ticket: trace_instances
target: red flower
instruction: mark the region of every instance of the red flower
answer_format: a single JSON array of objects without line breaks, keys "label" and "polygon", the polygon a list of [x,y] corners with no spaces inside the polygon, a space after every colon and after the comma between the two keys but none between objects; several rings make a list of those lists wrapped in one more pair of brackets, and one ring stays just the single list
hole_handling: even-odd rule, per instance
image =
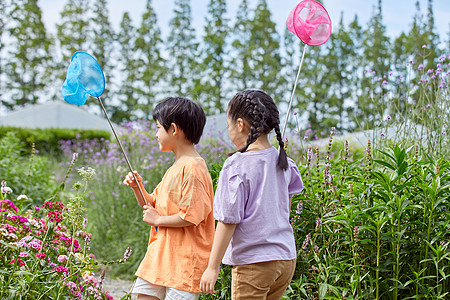
[{"label": "red flower", "polygon": [[13,259],[10,263],[13,263],[17,261],[17,263],[21,266],[25,266],[26,264],[24,261],[19,258],[17,258]]},{"label": "red flower", "polygon": [[53,268],[53,271],[56,271],[59,276],[61,271],[61,273],[68,273],[68,268],[60,266],[56,266],[58,267]]},{"label": "red flower", "polygon": [[62,222],[63,220],[62,213],[59,211],[51,211],[47,213],[47,217],[53,222]]},{"label": "red flower", "polygon": [[36,257],[41,259],[45,259],[46,255],[45,253],[39,252],[37,254],[36,252]]}]

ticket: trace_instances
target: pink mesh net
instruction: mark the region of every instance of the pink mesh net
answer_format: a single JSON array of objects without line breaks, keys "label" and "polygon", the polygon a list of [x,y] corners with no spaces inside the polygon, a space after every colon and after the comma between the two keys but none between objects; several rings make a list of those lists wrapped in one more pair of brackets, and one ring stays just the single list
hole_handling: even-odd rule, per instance
[{"label": "pink mesh net", "polygon": [[321,45],[327,41],[330,36],[332,28],[331,20],[326,10],[319,2],[312,0],[304,0],[299,3],[290,13],[286,21],[288,29],[304,42],[306,45],[315,46]]}]

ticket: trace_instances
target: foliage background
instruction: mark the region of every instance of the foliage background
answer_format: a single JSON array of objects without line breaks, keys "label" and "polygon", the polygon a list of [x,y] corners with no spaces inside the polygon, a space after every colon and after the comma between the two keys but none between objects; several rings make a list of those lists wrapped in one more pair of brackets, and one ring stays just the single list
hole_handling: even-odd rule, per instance
[{"label": "foliage background", "polygon": [[[58,22],[53,30],[44,26],[38,0],[5,0],[0,3],[0,98],[3,111],[19,108],[28,104],[60,99],[60,91],[71,54],[80,49],[93,53],[102,66],[107,79],[107,89],[102,97],[108,100],[107,110],[113,121],[119,123],[130,120],[147,119],[156,104],[168,95],[179,94],[189,96],[201,104],[210,115],[225,111],[227,101],[236,91],[251,87],[264,90],[274,97],[282,110],[286,108],[303,48],[300,41],[288,31],[278,33],[266,0],[241,0],[236,15],[227,17],[227,0],[209,0],[203,33],[196,32],[192,25],[191,0],[176,0],[168,36],[163,38],[152,2],[148,0],[136,27],[127,12],[123,14],[119,29],[113,30],[107,7],[108,0],[66,0]],[[374,105],[371,100],[371,82],[363,75],[369,70],[378,78],[404,76],[409,60],[412,67],[409,79],[420,79],[422,71],[416,69],[421,63],[425,72],[434,68],[435,60],[450,50],[450,41],[444,32],[437,32],[434,22],[433,0],[428,0],[425,7],[418,1],[409,1],[416,11],[410,23],[410,29],[394,37],[388,37],[383,20],[383,1],[379,0],[367,24],[361,24],[356,14],[350,23],[345,23],[343,16],[333,21],[334,30],[328,42],[320,47],[310,47],[307,52],[294,104],[303,127],[308,124],[325,138],[330,127],[335,127],[337,133],[372,128],[380,113],[392,114],[387,101]],[[89,110],[100,112],[95,102],[88,101]],[[378,93],[388,92],[382,85]],[[422,45],[427,45],[427,51],[423,52]]]}]

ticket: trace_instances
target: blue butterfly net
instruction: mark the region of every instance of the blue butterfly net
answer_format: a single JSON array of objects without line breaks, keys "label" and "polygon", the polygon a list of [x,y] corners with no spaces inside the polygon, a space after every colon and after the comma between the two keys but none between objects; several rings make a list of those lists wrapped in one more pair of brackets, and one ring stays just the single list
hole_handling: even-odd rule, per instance
[{"label": "blue butterfly net", "polygon": [[94,57],[87,53],[82,51],[76,51],[73,55],[67,71],[67,75],[62,88],[62,94],[65,101],[72,104],[83,105],[86,101],[89,95],[95,97],[99,97],[104,92],[105,86],[105,78],[100,66]]}]

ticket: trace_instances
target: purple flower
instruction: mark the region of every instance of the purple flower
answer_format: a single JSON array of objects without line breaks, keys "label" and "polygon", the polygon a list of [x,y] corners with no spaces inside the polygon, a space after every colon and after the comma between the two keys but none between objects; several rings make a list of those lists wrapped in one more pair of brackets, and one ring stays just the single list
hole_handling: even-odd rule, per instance
[{"label": "purple flower", "polygon": [[381,137],[384,137],[386,135],[383,133],[381,133]]},{"label": "purple flower", "polygon": [[297,209],[296,213],[299,215],[301,215],[303,211],[303,204],[301,199],[300,199],[298,204],[297,205]]},{"label": "purple flower", "polygon": [[428,47],[424,44],[423,46],[422,44],[422,48],[425,49]]},{"label": "purple flower", "polygon": [[311,233],[308,233],[308,234],[305,239],[303,243],[302,248],[303,250],[307,250],[308,244],[309,246],[309,242],[311,238]]},{"label": "purple flower", "polygon": [[418,70],[421,71],[422,71],[424,66],[422,65],[424,64],[420,64],[418,67]]},{"label": "purple flower", "polygon": [[131,255],[132,252],[131,247],[127,247],[127,248],[124,253],[123,260],[122,258],[119,262],[121,263],[126,262]]},{"label": "purple flower", "polygon": [[390,120],[391,118],[390,114],[389,116],[388,114],[387,119]]},{"label": "purple flower", "polygon": [[321,225],[321,219],[319,216],[316,220],[316,231],[319,230],[319,229]]}]

